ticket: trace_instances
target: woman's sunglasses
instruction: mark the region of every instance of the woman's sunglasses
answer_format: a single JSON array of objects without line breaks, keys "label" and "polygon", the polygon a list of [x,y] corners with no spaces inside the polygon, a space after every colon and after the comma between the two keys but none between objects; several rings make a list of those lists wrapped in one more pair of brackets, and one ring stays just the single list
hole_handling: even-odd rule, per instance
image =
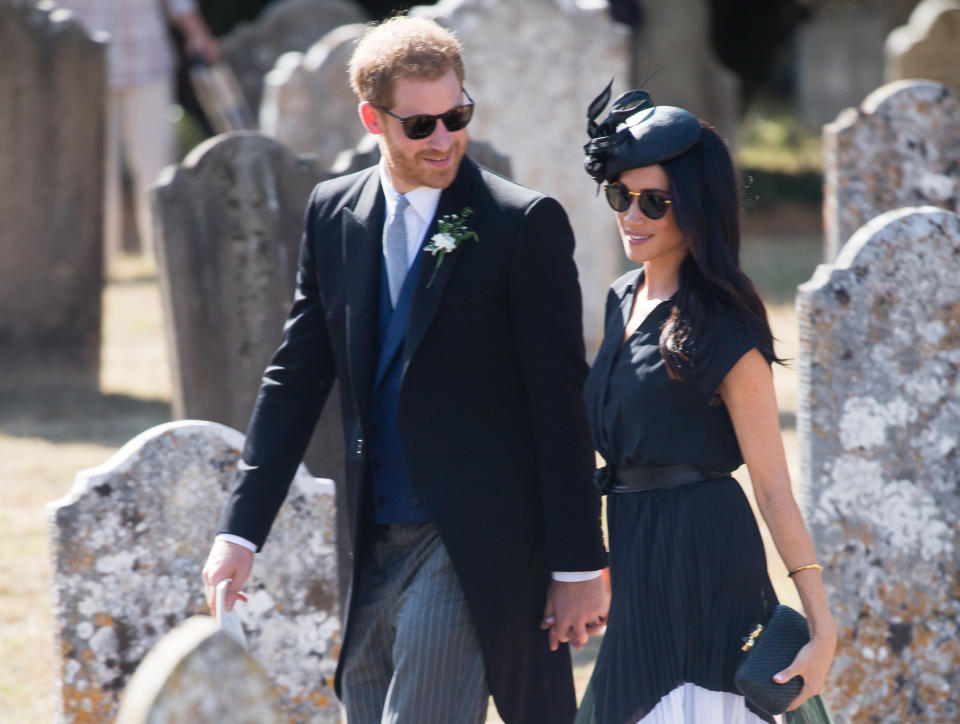
[{"label": "woman's sunglasses", "polygon": [[646,217],[652,220],[660,219],[667,213],[671,200],[660,192],[648,191],[633,192],[619,182],[613,182],[604,186],[606,198],[611,208],[618,212],[626,212],[629,208],[633,198],[637,199],[640,209]]},{"label": "woman's sunglasses", "polygon": [[475,103],[466,90],[462,89],[469,102],[452,108],[444,113],[435,115],[422,114],[405,117],[401,117],[384,107],[373,104],[377,108],[383,111],[400,122],[407,138],[414,140],[419,140],[429,137],[434,131],[438,120],[442,120],[446,129],[451,132],[458,131],[467,126],[472,118]]}]

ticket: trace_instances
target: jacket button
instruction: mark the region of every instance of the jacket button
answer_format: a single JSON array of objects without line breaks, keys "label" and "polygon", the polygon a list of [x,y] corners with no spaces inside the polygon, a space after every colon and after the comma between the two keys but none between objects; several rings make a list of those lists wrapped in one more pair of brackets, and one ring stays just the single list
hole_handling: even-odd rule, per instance
[{"label": "jacket button", "polygon": [[411,497],[410,502],[413,506],[418,507],[419,507],[419,501],[418,497],[414,496],[415,497]]},{"label": "jacket button", "polygon": [[377,506],[378,505],[384,505],[386,502],[386,497],[382,495],[378,495],[376,499]]}]

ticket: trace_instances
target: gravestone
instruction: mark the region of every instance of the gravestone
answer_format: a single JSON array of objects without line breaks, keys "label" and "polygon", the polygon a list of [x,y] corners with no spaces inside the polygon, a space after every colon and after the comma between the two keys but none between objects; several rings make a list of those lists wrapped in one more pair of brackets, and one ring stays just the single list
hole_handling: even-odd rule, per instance
[{"label": "gravestone", "polygon": [[[167,167],[153,193],[159,273],[173,377],[173,410],[176,417],[213,420],[239,429],[246,429],[264,370],[281,339],[283,325],[292,304],[303,216],[310,190],[325,176],[312,159],[299,158],[275,141],[249,131],[217,136],[194,149],[179,167]],[[305,460],[312,473],[335,479],[343,474],[343,444],[337,392],[332,392]]]},{"label": "gravestone", "polygon": [[187,620],[165,635],[151,650],[137,668],[123,695],[116,724],[220,724],[225,721],[234,724],[279,724],[282,720],[279,700],[269,679],[253,658],[225,633],[218,631],[216,622],[208,616],[195,616]]},{"label": "gravestone", "polygon": [[[342,152],[337,156],[331,169],[331,173],[338,175],[346,175],[369,167],[380,162],[380,150],[377,137],[371,134],[366,134],[360,141],[355,148]],[[507,178],[512,178],[512,167],[509,158],[501,154],[488,143],[469,138],[466,152],[468,156],[479,164]]]},{"label": "gravestone", "polygon": [[957,558],[960,547],[960,243],[960,216],[933,206],[898,209],[878,216],[855,233],[832,265],[820,265],[810,281],[799,288],[797,308],[800,325],[798,420],[805,514],[825,568],[823,576],[839,633],[839,645],[825,692],[838,724],[853,722],[946,724],[960,720],[960,590],[957,585]]},{"label": "gravestone", "polygon": [[0,201],[0,370],[0,386],[39,383],[67,383],[96,388],[99,381],[103,271],[103,212],[106,69],[105,35],[90,36],[69,12],[8,0],[0,0]]},{"label": "gravestone", "polygon": [[960,0],[924,0],[914,10],[907,25],[894,29],[887,38],[885,51],[886,55],[885,78],[888,82],[901,79],[918,78],[934,80],[942,83],[949,87],[955,95],[960,95]]},{"label": "gravestone", "polygon": [[223,57],[234,70],[250,109],[259,109],[264,79],[282,54],[292,51],[304,52],[330,31],[342,25],[369,21],[366,13],[352,0],[279,0],[268,5],[253,22],[240,24],[221,40]]},{"label": "gravestone", "polygon": [[[159,425],[134,438],[101,467],[79,472],[68,496],[47,505],[53,569],[52,592],[58,691],[58,719],[65,722],[110,721],[115,716],[121,693],[138,664],[166,631],[205,609],[200,573],[235,475],[244,437],[237,431],[215,423],[188,421]],[[281,699],[285,715],[298,721],[337,722],[340,714],[331,688],[339,642],[333,489],[331,481],[312,479],[301,466],[245,588],[250,601],[236,607],[247,634],[251,655],[264,667]]]},{"label": "gravestone", "polygon": [[918,0],[820,0],[815,3],[812,17],[799,27],[796,38],[796,105],[809,122],[819,125],[833,119],[841,110],[855,105],[869,93],[883,83],[884,47],[887,35],[896,27],[905,23]]},{"label": "gravestone", "polygon": [[832,123],[823,127],[825,260],[833,260],[843,245],[858,228],[879,214],[896,208],[929,204],[960,212],[960,101],[944,85],[928,81],[899,81],[881,87],[869,95],[858,109],[847,109]]},{"label": "gravestone", "polygon": [[706,0],[643,0],[644,21],[633,36],[633,77],[637,86],[652,75],[646,86],[657,104],[683,107],[713,125],[726,140],[733,141],[739,116],[740,83],[736,75],[719,61],[714,52],[711,36],[711,6]]},{"label": "gravestone", "polygon": [[596,185],[583,170],[583,146],[586,142],[586,108],[612,77],[616,77],[614,93],[624,92],[629,74],[628,29],[610,20],[607,6],[558,0],[530,0],[520,3],[490,2],[486,0],[446,0],[434,6],[416,6],[411,15],[430,17],[456,32],[464,47],[466,71],[465,86],[478,104],[469,129],[471,137],[487,141],[511,159],[514,180],[560,200],[568,214],[577,239],[576,257],[584,299],[585,335],[589,352],[594,354],[601,338],[604,303],[609,284],[621,273],[622,253],[612,212],[596,191]]},{"label": "gravestone", "polygon": [[360,120],[357,108],[358,103],[349,83],[347,65],[357,40],[366,29],[363,24],[349,24],[330,31],[305,54],[289,53],[283,55],[265,79],[264,94],[260,110],[260,128],[267,135],[275,138],[296,153],[313,153],[322,169],[330,168],[339,152],[353,147],[367,134]]}]

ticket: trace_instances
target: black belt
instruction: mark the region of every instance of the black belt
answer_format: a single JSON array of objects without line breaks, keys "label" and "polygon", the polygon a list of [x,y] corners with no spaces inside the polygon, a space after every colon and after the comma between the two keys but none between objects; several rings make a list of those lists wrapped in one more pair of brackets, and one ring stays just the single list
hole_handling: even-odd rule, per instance
[{"label": "black belt", "polygon": [[706,469],[694,465],[683,464],[679,465],[619,468],[610,465],[597,469],[594,476],[594,481],[602,493],[631,493],[673,488],[715,478],[728,477],[729,472]]}]

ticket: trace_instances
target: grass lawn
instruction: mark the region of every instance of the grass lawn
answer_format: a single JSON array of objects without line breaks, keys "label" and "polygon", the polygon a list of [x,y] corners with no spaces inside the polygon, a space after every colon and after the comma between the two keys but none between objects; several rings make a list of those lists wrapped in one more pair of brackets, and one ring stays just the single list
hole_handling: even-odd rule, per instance
[{"label": "grass lawn", "polygon": [[[66,494],[77,471],[103,463],[125,442],[147,428],[170,419],[170,382],[154,266],[141,259],[124,259],[111,267],[105,295],[102,377],[100,393],[80,393],[64,387],[40,391],[0,391],[0,646],[0,720],[6,724],[45,722],[53,719],[53,648],[49,596],[49,563],[44,504]],[[797,345],[793,298],[795,284],[807,279],[819,258],[818,215],[811,231],[810,213],[801,214],[804,223],[765,218],[751,219],[748,211],[743,259],[770,307],[771,319],[782,356],[795,357]],[[775,378],[782,409],[781,420],[792,471],[797,480],[795,420],[795,368],[777,369]],[[579,691],[583,691],[600,641],[596,637],[586,649],[574,656]],[[771,565],[778,589],[786,601],[796,601],[778,560]],[[500,721],[491,706],[490,722]]]}]

